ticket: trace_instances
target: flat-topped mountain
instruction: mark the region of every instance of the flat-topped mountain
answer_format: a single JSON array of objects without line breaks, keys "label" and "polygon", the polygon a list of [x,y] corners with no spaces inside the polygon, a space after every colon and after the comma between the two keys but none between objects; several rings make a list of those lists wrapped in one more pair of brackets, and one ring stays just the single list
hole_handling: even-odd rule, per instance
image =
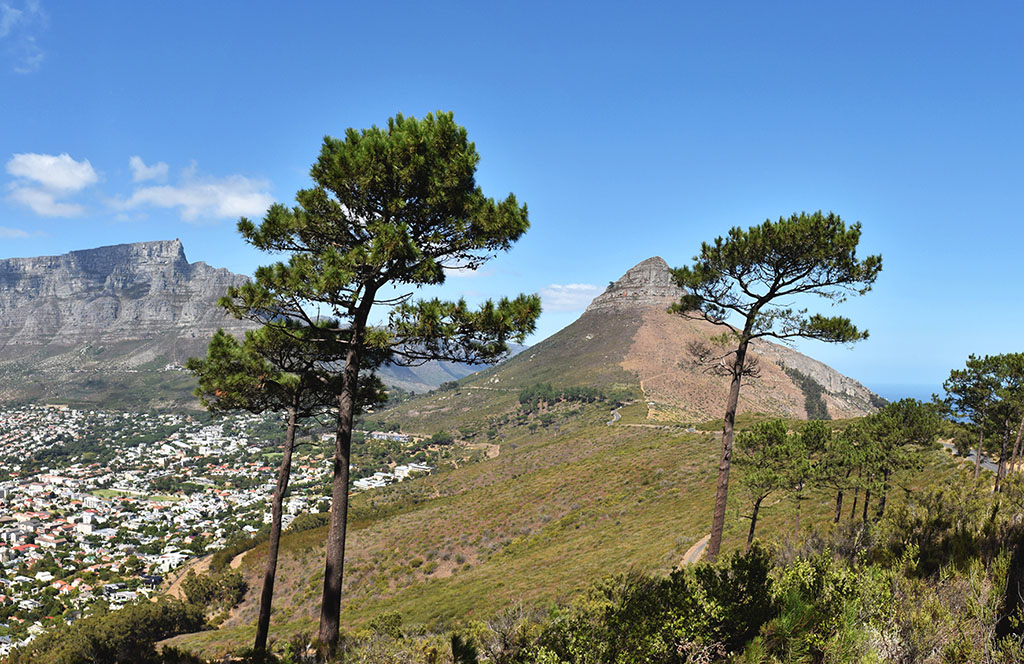
[{"label": "flat-topped mountain", "polygon": [[[195,380],[180,368],[190,356],[204,356],[210,338],[219,327],[239,336],[252,325],[229,316],[216,304],[230,286],[243,283],[249,278],[202,262],[189,263],[180,240],[115,245],[72,252],[62,255],[0,260],[0,402],[39,399],[128,407],[196,403],[191,394]],[[411,368],[385,367],[379,372],[386,384],[422,393],[474,372],[481,367],[437,362]]]},{"label": "flat-topped mountain", "polygon": [[[174,328],[180,337],[208,339],[219,326],[228,329],[244,329],[244,324],[229,317],[215,305],[228,286],[243,283],[246,277],[199,262],[188,263],[180,240],[115,245],[51,256],[0,260],[0,358],[20,355],[30,348],[63,349],[83,344],[116,343],[156,339]],[[184,359],[173,346],[167,350],[170,361]],[[138,364],[140,357],[125,357],[127,365]]]},{"label": "flat-topped mountain", "polygon": [[240,335],[247,325],[230,317],[215,304],[229,286],[243,283],[248,278],[201,262],[189,263],[179,240],[116,245],[52,256],[0,260],[0,397],[6,400],[41,398],[95,403],[112,402],[133,406],[190,399],[191,377],[175,368],[190,356],[204,354],[207,342],[219,326]]}]

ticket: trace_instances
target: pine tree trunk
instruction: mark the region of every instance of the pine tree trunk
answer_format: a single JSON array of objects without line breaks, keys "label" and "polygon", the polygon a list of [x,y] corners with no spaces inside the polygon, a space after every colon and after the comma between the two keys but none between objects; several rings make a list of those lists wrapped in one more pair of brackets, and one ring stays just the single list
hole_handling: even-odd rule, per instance
[{"label": "pine tree trunk", "polygon": [[754,538],[755,528],[760,506],[765,496],[761,496],[755,502],[753,508],[746,546],[746,552],[749,552]]},{"label": "pine tree trunk", "polygon": [[288,421],[282,459],[272,502],[272,521],[268,544],[267,558],[261,595],[254,648],[255,652],[266,652],[277,564],[280,539],[282,529],[283,501],[289,483],[291,462],[296,430],[297,412],[297,397],[288,411]]},{"label": "pine tree trunk", "polygon": [[866,488],[864,498],[863,504],[862,521],[866,523],[867,521],[868,510],[870,497],[870,489]]},{"label": "pine tree trunk", "polygon": [[1006,465],[1007,449],[1009,445],[1009,438],[1011,433],[1010,422],[1008,418],[1004,422],[1004,428],[994,488],[994,493],[998,493],[1000,488],[1001,482],[1005,475],[1006,471]]},{"label": "pine tree trunk", "polygon": [[858,470],[857,483],[854,487],[855,491],[850,513],[850,519],[852,522],[855,518],[857,507],[860,487],[859,484],[861,478],[862,472],[861,470]]},{"label": "pine tree trunk", "polygon": [[[834,519],[834,524],[838,524],[841,519],[841,512],[844,495],[843,488],[838,488],[837,491],[836,503]],[[843,479],[843,487],[849,480],[849,478],[852,473],[852,467],[849,467]]]},{"label": "pine tree trunk", "polygon": [[318,637],[321,646],[326,649],[328,656],[332,656],[336,653],[339,636],[347,521],[352,429],[360,361],[360,353],[365,331],[366,321],[374,294],[371,290],[364,294],[364,303],[353,322],[352,335],[344,369],[341,393],[338,397],[338,411],[336,421],[336,442],[333,463],[332,499],[326,547],[325,571]]},{"label": "pine tree trunk", "polygon": [[[706,550],[705,559],[710,562],[715,561],[720,550],[725,521],[729,473],[733,448],[735,417],[738,406],[738,400],[743,369],[748,343],[745,336],[750,332],[746,329],[737,350],[732,370],[732,379],[728,396],[723,426],[722,444],[712,526],[708,546]],[[753,323],[749,321],[748,327]]]},{"label": "pine tree trunk", "polygon": [[1019,459],[1020,449],[1021,447],[1022,433],[1024,433],[1024,415],[1022,415],[1021,421],[1018,427],[1014,449],[1010,467],[1010,472],[1016,472]]},{"label": "pine tree trunk", "polygon": [[889,488],[889,481],[890,471],[888,467],[883,470],[883,480],[881,497],[876,517],[876,520],[881,518],[884,514],[887,500],[887,495]]},{"label": "pine tree trunk", "polygon": [[976,457],[976,463],[974,475],[974,479],[977,480],[979,476],[984,437],[985,411],[982,409],[981,417],[981,421],[979,425],[980,434]]},{"label": "pine tree trunk", "polygon": [[800,518],[801,514],[802,500],[802,489],[795,495],[796,501],[796,511],[795,518],[794,535],[797,536],[799,535]]}]

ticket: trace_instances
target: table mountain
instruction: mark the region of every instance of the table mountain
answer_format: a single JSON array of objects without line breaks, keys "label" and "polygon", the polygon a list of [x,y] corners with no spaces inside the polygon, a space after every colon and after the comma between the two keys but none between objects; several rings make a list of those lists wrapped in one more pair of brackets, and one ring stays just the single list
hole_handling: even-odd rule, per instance
[{"label": "table mountain", "polygon": [[215,304],[229,286],[243,283],[247,277],[201,263],[189,263],[179,240],[116,245],[72,252],[62,255],[0,260],[0,374],[4,379],[0,395],[7,399],[48,398],[97,403],[122,398],[122,405],[140,405],[151,399],[159,401],[189,399],[190,379],[179,367],[188,356],[204,354],[207,342],[218,326],[240,335],[247,325],[228,316]]},{"label": "table mountain", "polygon": [[[216,304],[229,285],[243,284],[248,277],[199,262],[189,264],[180,240],[113,245],[54,256],[0,259],[0,401],[43,399],[126,407],[192,404],[193,377],[180,369],[188,357],[204,355],[210,338],[219,326],[239,336],[252,326],[226,315]],[[379,372],[386,384],[420,392],[428,391],[445,382],[460,379],[481,367],[450,363],[429,362],[413,368],[385,367]]]}]

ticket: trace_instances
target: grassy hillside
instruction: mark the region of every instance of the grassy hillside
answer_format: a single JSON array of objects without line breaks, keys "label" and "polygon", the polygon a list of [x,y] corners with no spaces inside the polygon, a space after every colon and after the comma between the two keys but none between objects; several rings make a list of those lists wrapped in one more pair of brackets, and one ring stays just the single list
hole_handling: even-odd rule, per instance
[{"label": "grassy hillside", "polygon": [[[533,434],[519,426],[502,444],[501,456],[354,498],[347,564],[343,618],[346,629],[354,629],[383,612],[398,611],[408,623],[439,624],[471,617],[487,617],[519,602],[541,606],[560,601],[604,576],[633,569],[665,572],[677,565],[688,548],[708,531],[719,444],[717,434],[619,423],[609,427],[607,410],[591,405],[584,412]],[[281,638],[314,629],[322,580],[323,528],[284,537],[272,635]],[[247,644],[252,635],[264,549],[258,547],[244,557],[240,567],[251,587],[244,601],[218,631],[179,637],[174,642],[214,654]],[[795,509],[789,499],[766,506],[759,521],[759,534],[792,539]],[[737,548],[744,543],[748,526],[744,495],[736,483],[731,493],[724,549]],[[814,494],[801,507],[802,537],[810,526],[826,524],[832,513],[832,494]],[[954,463],[937,452],[928,476],[940,480]]]}]

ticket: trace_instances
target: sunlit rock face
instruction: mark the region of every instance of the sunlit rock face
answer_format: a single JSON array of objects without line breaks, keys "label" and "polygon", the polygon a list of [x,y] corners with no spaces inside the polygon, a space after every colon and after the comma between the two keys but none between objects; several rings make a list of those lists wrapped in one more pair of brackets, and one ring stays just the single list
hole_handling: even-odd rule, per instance
[{"label": "sunlit rock face", "polygon": [[73,252],[64,255],[0,260],[0,354],[10,356],[34,347],[73,347],[82,344],[104,344],[151,340],[171,333],[184,339],[208,339],[219,326],[236,331],[245,327],[227,315],[215,304],[229,286],[243,283],[246,278],[201,262],[188,263],[180,240],[117,245]]},{"label": "sunlit rock face", "polygon": [[685,292],[674,283],[667,263],[660,257],[653,257],[640,262],[629,270],[619,279],[609,285],[605,291],[591,302],[586,311],[616,311],[647,308],[661,306],[666,308],[679,299]]}]

